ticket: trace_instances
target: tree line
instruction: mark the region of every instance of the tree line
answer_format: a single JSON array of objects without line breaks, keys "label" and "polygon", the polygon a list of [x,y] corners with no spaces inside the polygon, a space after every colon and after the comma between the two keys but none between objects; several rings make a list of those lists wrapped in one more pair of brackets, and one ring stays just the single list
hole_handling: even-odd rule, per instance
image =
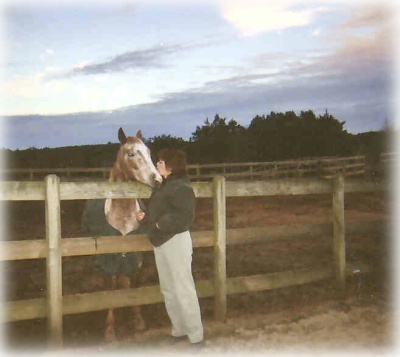
[{"label": "tree line", "polygon": [[[281,113],[272,112],[267,115],[257,115],[251,121],[248,127],[243,126],[233,119],[228,120],[216,114],[212,122],[207,118],[202,125],[196,127],[189,140],[169,135],[156,136],[145,140],[154,155],[161,149],[165,147],[173,147],[187,151],[189,163],[255,162],[272,161],[328,156],[338,156],[367,155],[373,157],[377,157],[383,152],[389,151],[388,144],[388,129],[378,131],[356,134],[348,133],[344,128],[345,122],[339,120],[327,112],[318,116],[311,111],[301,111],[299,115],[292,111]],[[113,165],[119,146],[117,142],[100,145],[88,145],[54,148],[18,150],[2,150],[9,168],[102,167],[108,167]]]}]

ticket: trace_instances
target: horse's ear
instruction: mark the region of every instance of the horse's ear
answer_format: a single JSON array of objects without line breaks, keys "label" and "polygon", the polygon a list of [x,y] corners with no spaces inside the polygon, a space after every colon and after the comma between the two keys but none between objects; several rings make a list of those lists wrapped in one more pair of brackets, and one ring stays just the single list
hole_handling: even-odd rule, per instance
[{"label": "horse's ear", "polygon": [[143,138],[141,130],[138,130],[137,135],[136,133],[136,137],[140,139],[141,140],[143,140]]},{"label": "horse's ear", "polygon": [[122,128],[119,128],[118,134],[118,138],[121,144],[122,145],[126,143],[127,142],[127,138]]}]

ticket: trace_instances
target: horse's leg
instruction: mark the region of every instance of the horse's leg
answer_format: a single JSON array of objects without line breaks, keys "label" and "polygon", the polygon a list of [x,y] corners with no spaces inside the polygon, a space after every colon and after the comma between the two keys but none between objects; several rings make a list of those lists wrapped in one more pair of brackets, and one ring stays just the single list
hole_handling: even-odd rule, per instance
[{"label": "horse's leg", "polygon": [[[105,330],[104,335],[104,340],[107,342],[111,342],[116,340],[115,325],[115,320],[114,311],[113,309],[109,309],[107,314]],[[111,290],[115,290],[117,286],[117,277],[118,276],[114,275],[111,278]]]},{"label": "horse's leg", "polygon": [[[133,308],[132,306],[133,315],[133,319],[134,331],[144,331],[146,328],[146,324],[142,315],[140,306],[134,306]],[[125,275],[121,275],[119,278],[119,287],[123,289],[129,289],[131,285],[131,279],[130,277]]]},{"label": "horse's leg", "polygon": [[142,311],[140,306],[133,306],[132,309],[134,321],[134,331],[140,332],[145,330],[147,326],[142,315]]}]

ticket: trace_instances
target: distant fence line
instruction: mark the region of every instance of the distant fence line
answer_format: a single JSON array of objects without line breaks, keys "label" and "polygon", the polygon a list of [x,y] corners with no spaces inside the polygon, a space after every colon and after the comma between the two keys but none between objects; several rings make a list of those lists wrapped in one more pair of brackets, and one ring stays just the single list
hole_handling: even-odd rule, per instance
[{"label": "distant fence line", "polygon": [[[360,179],[345,180],[343,175],[339,174],[336,178],[324,181],[313,178],[302,179],[286,179],[266,181],[226,181],[224,177],[214,177],[213,182],[192,183],[196,196],[213,198],[214,229],[210,231],[198,231],[192,232],[194,247],[214,247],[214,273],[212,279],[195,281],[199,297],[214,297],[214,311],[216,319],[224,321],[227,313],[227,295],[268,290],[304,284],[329,278],[335,278],[339,287],[345,289],[346,274],[353,274],[346,262],[345,235],[351,232],[363,232],[382,231],[385,221],[363,222],[354,222],[345,225],[344,212],[344,194],[350,192],[371,192],[384,189],[384,185]],[[153,304],[163,301],[159,286],[146,286],[134,289],[67,295],[62,295],[62,257],[138,251],[151,251],[152,247],[145,235],[132,237],[96,237],[62,238],[60,205],[62,200],[113,198],[148,198],[151,190],[142,184],[135,183],[83,182],[61,182],[56,175],[48,175],[43,182],[0,182],[0,200],[19,201],[45,201],[46,240],[0,241],[0,261],[46,258],[47,274],[47,297],[15,301],[7,301],[2,304],[2,322],[8,322],[47,317],[49,340],[51,346],[57,347],[62,345],[62,325],[63,315],[137,305]],[[273,273],[227,278],[226,267],[226,244],[239,244],[314,237],[332,238],[332,263],[327,265]],[[249,196],[300,195],[307,194],[332,194],[332,220],[330,224],[314,225],[250,227],[239,229],[226,229],[226,197]],[[371,271],[369,266],[362,267],[358,265],[358,271]]]},{"label": "distant fence line", "polygon": [[[204,180],[208,181],[217,175],[223,176],[228,179],[262,179],[316,177],[327,179],[333,178],[338,173],[342,173],[345,177],[369,175],[373,172],[381,172],[390,165],[394,163],[396,158],[394,153],[383,153],[377,163],[371,163],[367,157],[363,155],[339,158],[325,157],[312,159],[265,162],[227,163],[205,164],[196,164],[188,165],[189,173],[192,180],[197,181]],[[104,178],[108,177],[111,167],[90,168],[26,168],[6,169],[0,170],[4,180],[27,178],[30,180],[38,180],[49,174],[56,174],[66,179],[88,177],[97,177]]]}]

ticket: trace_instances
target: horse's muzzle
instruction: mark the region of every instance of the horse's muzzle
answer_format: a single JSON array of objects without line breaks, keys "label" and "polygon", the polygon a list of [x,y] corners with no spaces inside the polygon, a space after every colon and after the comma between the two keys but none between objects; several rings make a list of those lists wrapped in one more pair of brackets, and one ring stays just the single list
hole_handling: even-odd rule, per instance
[{"label": "horse's muzzle", "polygon": [[151,178],[151,187],[154,188],[159,187],[157,186],[161,185],[162,181],[162,177],[158,174],[157,176],[157,174],[153,174]]}]

